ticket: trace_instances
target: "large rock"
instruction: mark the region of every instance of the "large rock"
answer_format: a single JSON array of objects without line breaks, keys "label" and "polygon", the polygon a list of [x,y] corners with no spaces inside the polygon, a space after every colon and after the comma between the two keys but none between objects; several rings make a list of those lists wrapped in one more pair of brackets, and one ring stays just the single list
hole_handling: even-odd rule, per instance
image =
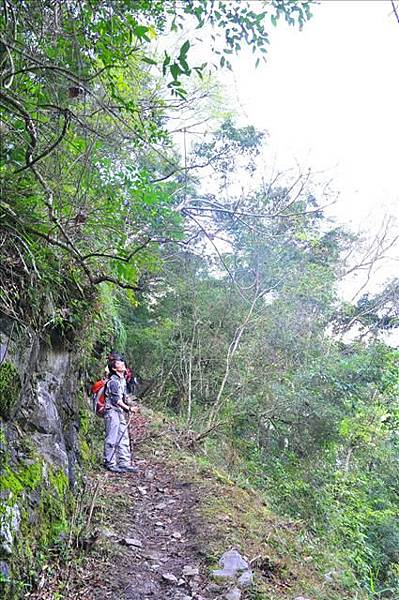
[{"label": "large rock", "polygon": [[253,583],[254,577],[252,571],[248,569],[248,570],[244,571],[240,577],[239,577],[237,582],[240,588],[245,589],[251,587]]},{"label": "large rock", "polygon": [[218,564],[223,568],[212,571],[212,573],[216,578],[220,578],[233,579],[239,574],[249,569],[249,565],[243,558],[237,550],[231,550],[224,553],[220,559]]},{"label": "large rock", "polygon": [[212,577],[219,583],[225,584],[229,588],[223,597],[227,600],[240,600],[241,596],[241,590],[249,588],[253,583],[253,574],[248,563],[237,550],[231,550],[224,553],[220,559],[218,564],[223,568],[212,570]]}]

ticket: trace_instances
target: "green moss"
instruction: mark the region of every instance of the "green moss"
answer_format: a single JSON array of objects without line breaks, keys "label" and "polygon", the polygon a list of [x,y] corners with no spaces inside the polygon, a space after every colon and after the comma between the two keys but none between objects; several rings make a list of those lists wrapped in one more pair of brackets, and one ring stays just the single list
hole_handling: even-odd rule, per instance
[{"label": "green moss", "polygon": [[14,470],[7,463],[0,477],[0,490],[4,493],[10,492],[9,505],[17,505],[20,512],[20,525],[18,533],[15,537],[12,555],[9,559],[11,571],[11,581],[0,586],[0,596],[12,600],[22,597],[22,592],[33,585],[42,566],[48,559],[50,553],[55,544],[59,543],[61,534],[68,531],[68,516],[72,501],[72,494],[69,489],[68,477],[62,470],[51,467],[47,469],[41,459],[37,458],[34,462]]},{"label": "green moss", "polygon": [[21,388],[21,381],[18,373],[14,365],[9,362],[4,362],[0,367],[0,417],[7,419],[11,416],[12,409],[18,399]]},{"label": "green moss", "polygon": [[92,457],[92,455],[90,447],[86,440],[82,437],[80,440],[80,457],[83,464],[90,464]]},{"label": "green moss", "polygon": [[81,409],[79,415],[79,429],[81,433],[85,435],[89,434],[89,433],[91,429],[91,416],[88,410],[84,409]]},{"label": "green moss", "polygon": [[61,533],[68,531],[68,510],[70,507],[71,499],[68,478],[60,468],[59,470],[50,470],[48,479],[49,483],[46,487],[41,490],[41,496],[38,516],[42,529],[41,533],[42,537],[41,542],[46,547],[57,541]]},{"label": "green moss", "polygon": [[102,442],[102,431],[103,423],[91,411],[86,408],[81,408],[79,415],[79,455],[80,463],[86,468],[91,467],[96,464],[101,453],[100,447]]},{"label": "green moss", "polygon": [[56,490],[59,497],[63,497],[67,494],[69,487],[69,481],[67,476],[61,468],[57,470],[50,470],[49,475],[49,482],[52,488]]},{"label": "green moss", "polygon": [[41,462],[35,462],[14,472],[9,465],[6,465],[0,477],[0,490],[4,491],[8,491],[12,493],[14,500],[27,490],[34,490],[39,485],[42,480],[43,474],[43,466]]}]

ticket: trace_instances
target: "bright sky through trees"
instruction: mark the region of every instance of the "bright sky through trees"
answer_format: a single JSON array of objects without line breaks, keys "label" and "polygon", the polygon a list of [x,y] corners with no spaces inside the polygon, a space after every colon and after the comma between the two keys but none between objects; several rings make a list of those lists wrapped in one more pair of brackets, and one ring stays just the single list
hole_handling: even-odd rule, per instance
[{"label": "bright sky through trees", "polygon": [[[391,2],[384,0],[362,0],[350,1],[326,0],[313,7],[313,17],[300,32],[282,24],[273,32],[267,62],[255,69],[253,58],[240,56],[234,62],[234,72],[225,77],[231,100],[247,121],[269,132],[269,149],[280,170],[298,164],[304,169],[322,170],[339,193],[339,200],[331,212],[341,222],[350,223],[354,229],[365,228],[373,229],[386,212],[398,216],[399,186],[398,156],[399,134],[399,81],[397,75],[399,51],[399,25],[393,16]],[[392,272],[396,262],[389,266]]]}]

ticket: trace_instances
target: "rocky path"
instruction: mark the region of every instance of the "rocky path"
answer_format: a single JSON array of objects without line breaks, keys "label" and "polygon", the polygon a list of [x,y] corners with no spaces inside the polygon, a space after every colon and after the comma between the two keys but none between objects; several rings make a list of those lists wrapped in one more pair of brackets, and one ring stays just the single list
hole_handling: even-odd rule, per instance
[{"label": "rocky path", "polygon": [[[131,424],[131,439],[137,451],[135,464],[140,470],[133,474],[115,474],[98,468],[88,478],[86,488],[72,521],[74,535],[69,537],[68,552],[45,565],[36,591],[25,596],[31,600],[245,600],[251,598],[267,598],[271,600],[309,600],[293,591],[303,588],[291,562],[284,563],[280,553],[274,552],[270,543],[296,550],[296,530],[291,523],[283,523],[270,512],[256,495],[233,484],[224,474],[203,465],[184,449],[187,440],[168,424],[158,420],[150,427],[150,421],[138,413]],[[311,578],[311,566],[307,560],[301,567]],[[322,595],[319,600],[336,600],[338,596]]]},{"label": "rocky path", "polygon": [[[280,555],[271,558],[270,540],[282,548],[287,544],[295,550],[295,529],[275,519],[259,500],[246,491],[215,479],[215,475],[200,470],[188,460],[172,460],[173,445],[164,438],[152,441],[161,434],[149,436],[144,426],[141,433],[148,443],[140,445],[135,463],[139,468],[138,474],[115,474],[99,469],[90,476],[88,484],[91,501],[84,503],[77,521],[87,525],[77,539],[84,551],[68,563],[61,559],[56,569],[44,570],[38,591],[23,597],[33,600],[245,600],[251,598],[269,598],[273,600],[309,600],[307,596],[297,595],[304,588],[291,563],[284,564]],[[344,600],[344,595],[331,595],[321,587],[320,600]],[[301,566],[309,579],[313,575],[307,559]],[[231,560],[238,565],[231,576]],[[249,558],[242,557],[237,549],[245,550]],[[212,504],[212,512],[203,510]]]},{"label": "rocky path", "polygon": [[[101,482],[95,521],[99,527],[91,558],[81,574],[83,580],[75,580],[70,598],[129,600],[163,599],[184,600],[214,598],[217,594],[217,586],[207,581],[201,566],[202,556],[196,544],[199,522],[196,516],[197,493],[189,481],[180,480],[177,473],[172,473],[162,464],[142,460],[137,462],[141,472],[137,475],[122,475],[108,474]],[[98,473],[98,479],[105,476]]]},{"label": "rocky path", "polygon": [[212,600],[216,598],[226,598],[225,590],[210,579],[204,543],[209,537],[211,527],[204,522],[199,513],[201,487],[187,469],[183,469],[169,460],[170,452],[163,443],[152,443],[153,435],[149,435],[148,420],[137,413],[131,424],[131,439],[134,444],[150,439],[149,444],[141,444],[135,462],[140,472],[132,474],[114,474],[99,468],[89,476],[86,487],[89,491],[73,519],[75,530],[79,531],[78,522],[83,526],[75,540],[69,539],[84,552],[68,552],[71,560],[65,559],[44,566],[36,591],[23,597],[33,600],[106,600]]}]

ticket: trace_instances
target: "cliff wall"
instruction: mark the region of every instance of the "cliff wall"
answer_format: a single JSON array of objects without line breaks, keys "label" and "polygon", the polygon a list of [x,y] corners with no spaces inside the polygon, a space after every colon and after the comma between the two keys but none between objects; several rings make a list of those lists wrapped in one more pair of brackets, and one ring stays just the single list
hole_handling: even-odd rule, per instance
[{"label": "cliff wall", "polygon": [[0,576],[5,597],[18,598],[23,585],[34,579],[44,555],[44,549],[60,539],[67,529],[68,515],[73,503],[73,491],[79,477],[80,450],[79,446],[80,424],[82,413],[87,412],[87,403],[82,394],[80,372],[82,359],[71,346],[66,348],[61,337],[54,335],[42,340],[36,333],[25,328],[21,331],[9,319],[1,319],[0,324],[0,521]]}]

